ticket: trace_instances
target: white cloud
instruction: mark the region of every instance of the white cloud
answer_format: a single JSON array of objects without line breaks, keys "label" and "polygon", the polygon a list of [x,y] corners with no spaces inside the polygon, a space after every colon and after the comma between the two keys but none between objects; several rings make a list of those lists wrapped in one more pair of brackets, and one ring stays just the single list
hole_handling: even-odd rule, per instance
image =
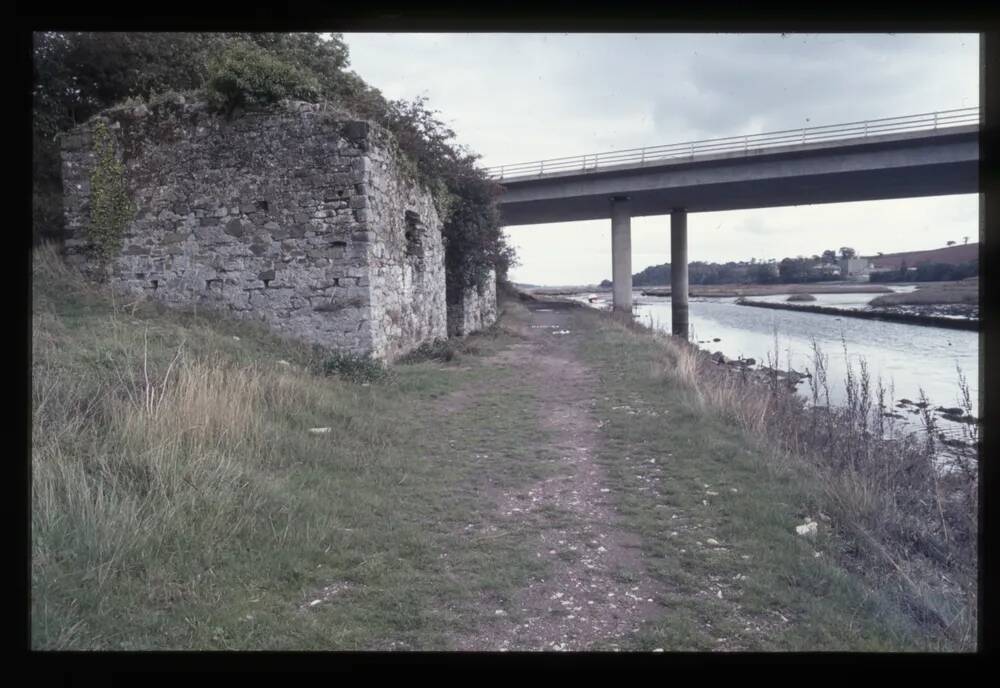
[{"label": "white cloud", "polygon": [[[482,155],[484,164],[492,165],[804,126],[828,124],[979,105],[978,36],[961,34],[885,35],[682,35],[640,34],[346,34],[353,69],[391,99],[425,95],[463,142]],[[864,253],[930,248],[978,234],[978,199],[975,195],[698,214],[689,216],[689,248],[691,260],[733,260],[815,253],[849,244]],[[610,221],[508,228],[523,264],[511,272],[515,280],[547,284],[596,282],[610,276]],[[669,217],[633,219],[633,271],[669,259]]]}]

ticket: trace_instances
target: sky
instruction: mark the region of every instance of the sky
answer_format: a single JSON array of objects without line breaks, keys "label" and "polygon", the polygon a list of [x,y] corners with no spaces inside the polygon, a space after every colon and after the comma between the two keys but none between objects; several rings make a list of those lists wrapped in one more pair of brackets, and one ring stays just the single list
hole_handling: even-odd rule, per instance
[{"label": "sky", "polygon": [[[479,153],[487,166],[712,138],[979,106],[979,40],[976,34],[397,34],[348,34],[343,37],[349,48],[351,68],[390,99],[425,96],[464,145]],[[950,241],[978,241],[978,195],[965,195],[688,214],[688,260],[718,262],[817,254],[849,245],[863,255],[935,248]],[[593,221],[510,227],[504,229],[520,263],[509,272],[512,281],[545,285],[594,284],[611,276],[610,219]],[[632,271],[669,261],[669,216],[632,219]]]}]

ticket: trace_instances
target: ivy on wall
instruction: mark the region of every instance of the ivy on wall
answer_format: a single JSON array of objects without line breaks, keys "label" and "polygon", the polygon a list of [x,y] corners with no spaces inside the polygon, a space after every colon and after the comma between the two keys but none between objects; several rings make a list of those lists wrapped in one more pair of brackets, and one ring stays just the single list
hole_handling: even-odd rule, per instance
[{"label": "ivy on wall", "polygon": [[94,164],[91,174],[90,222],[87,228],[87,238],[103,267],[120,252],[126,225],[132,220],[135,208],[127,189],[124,166],[117,158],[111,133],[104,121],[100,120],[96,125],[93,138]]}]

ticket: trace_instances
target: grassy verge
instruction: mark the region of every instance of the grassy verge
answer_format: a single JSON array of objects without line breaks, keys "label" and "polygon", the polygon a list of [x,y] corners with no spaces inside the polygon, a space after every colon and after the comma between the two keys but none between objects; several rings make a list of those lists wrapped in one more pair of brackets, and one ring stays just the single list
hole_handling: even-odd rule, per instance
[{"label": "grassy verge", "polygon": [[[778,449],[780,409],[738,403],[725,386],[705,379],[695,357],[663,338],[629,328],[602,314],[580,309],[573,330],[587,332],[577,340],[581,357],[601,374],[602,399],[597,400],[606,440],[602,456],[627,527],[641,534],[652,573],[668,587],[663,619],[648,625],[634,643],[638,648],[789,650],[964,650],[975,646],[974,631],[955,634],[922,617],[898,571],[876,557],[862,556],[868,546],[849,525],[890,514],[880,503],[889,487],[868,482],[863,474],[849,471],[837,473]],[[808,519],[819,524],[815,540],[798,535],[794,530]],[[876,541],[900,521],[898,517],[877,531]]]},{"label": "grassy verge", "polygon": [[979,304],[979,284],[977,278],[955,282],[922,284],[913,292],[889,294],[874,298],[869,304],[875,307],[913,305]]},{"label": "grassy verge", "polygon": [[488,354],[505,346],[511,335],[499,330],[471,341],[484,356],[457,353],[445,364],[434,358],[393,368],[390,375],[366,383],[322,374],[315,352],[278,339],[252,324],[155,309],[151,304],[126,304],[81,282],[48,250],[36,255],[33,288],[33,371],[31,626],[32,646],[41,649],[441,649],[477,619],[473,611],[484,597],[505,596],[542,566],[517,538],[485,537],[493,507],[489,496],[492,486],[527,482],[546,470],[545,442],[526,383],[510,369],[486,365]]},{"label": "grassy verge", "polygon": [[[445,649],[481,624],[483,611],[502,607],[531,577],[547,575],[529,536],[539,523],[500,524],[496,515],[499,496],[560,471],[556,446],[540,421],[540,385],[511,357],[493,357],[530,332],[524,307],[509,303],[503,326],[463,341],[428,346],[386,372],[277,339],[256,325],[119,300],[82,282],[48,250],[39,250],[34,271],[32,410],[32,645],[40,649]],[[573,314],[577,354],[602,380],[596,408],[604,437],[598,451],[627,528],[641,536],[651,571],[665,586],[664,615],[629,641],[634,648],[799,650],[970,649],[969,634],[945,632],[906,600],[939,592],[904,588],[901,578],[922,583],[906,556],[908,546],[947,563],[961,552],[959,511],[941,513],[945,548],[937,531],[923,532],[922,501],[928,483],[916,453],[911,463],[883,462],[881,484],[861,470],[835,472],[829,464],[798,460],[771,441],[788,435],[781,405],[707,379],[689,350],[621,325],[599,313],[580,309]],[[895,564],[865,556],[854,523],[860,523]],[[933,605],[936,618],[965,619],[950,592]],[[859,454],[849,435],[826,442],[847,457]],[[815,541],[794,534],[807,516],[820,522]],[[537,517],[555,521],[570,515],[544,509]],[[912,468],[924,483],[899,482]]]}]

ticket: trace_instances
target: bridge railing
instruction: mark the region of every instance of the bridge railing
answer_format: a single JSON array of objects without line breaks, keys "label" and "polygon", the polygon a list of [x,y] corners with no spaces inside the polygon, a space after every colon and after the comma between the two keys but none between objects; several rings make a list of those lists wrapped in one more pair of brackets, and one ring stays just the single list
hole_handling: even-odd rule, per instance
[{"label": "bridge railing", "polygon": [[485,170],[490,177],[497,180],[536,176],[558,172],[590,171],[618,165],[633,164],[643,165],[678,159],[692,159],[700,155],[732,152],[749,154],[770,148],[867,137],[893,133],[902,133],[936,129],[962,125],[980,124],[979,107],[973,107],[895,117],[738,136],[733,136],[648,147],[581,155],[490,167]]}]

